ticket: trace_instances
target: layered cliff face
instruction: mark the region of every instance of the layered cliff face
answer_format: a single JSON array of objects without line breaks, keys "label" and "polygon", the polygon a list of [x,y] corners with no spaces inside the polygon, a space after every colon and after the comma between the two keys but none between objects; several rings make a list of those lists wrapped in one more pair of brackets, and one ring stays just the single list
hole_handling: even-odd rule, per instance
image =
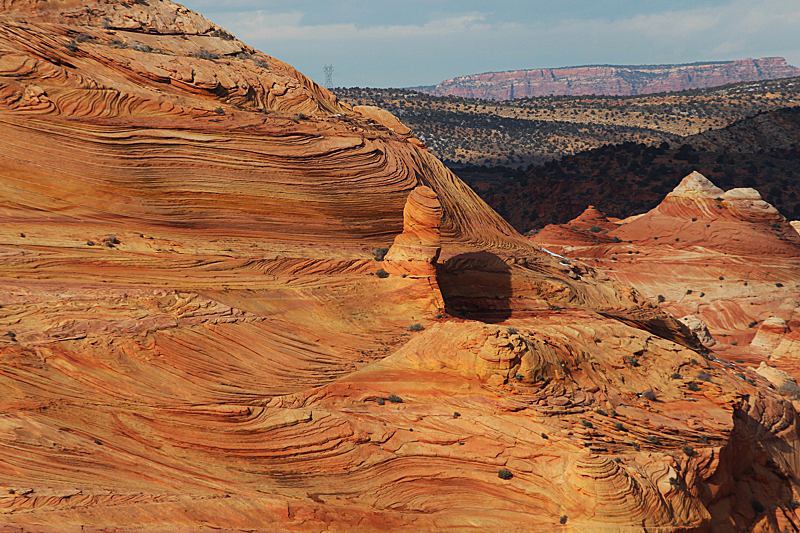
[{"label": "layered cliff face", "polygon": [[[797,422],[794,409],[753,372],[747,382],[713,359],[681,323],[642,299],[640,293],[581,263],[545,252],[519,235],[422,147],[397,120],[375,109],[351,109],[289,66],[248,47],[207,20],[171,2],[4,2],[0,7],[0,376],[0,529],[12,531],[323,531],[525,531],[565,527],[586,532],[657,528],[661,531],[747,531],[796,523]],[[392,253],[379,263],[370,251],[392,245]],[[382,266],[414,267],[385,277]],[[697,372],[711,379],[688,385]]]},{"label": "layered cliff face", "polygon": [[800,76],[800,69],[787,64],[785,58],[772,57],[759,59],[746,59],[725,62],[661,66],[594,66],[490,72],[453,78],[432,86],[416,87],[419,91],[438,96],[447,95],[495,100],[502,100],[553,95],[602,95],[623,96],[680,91],[712,87],[733,83]]}]

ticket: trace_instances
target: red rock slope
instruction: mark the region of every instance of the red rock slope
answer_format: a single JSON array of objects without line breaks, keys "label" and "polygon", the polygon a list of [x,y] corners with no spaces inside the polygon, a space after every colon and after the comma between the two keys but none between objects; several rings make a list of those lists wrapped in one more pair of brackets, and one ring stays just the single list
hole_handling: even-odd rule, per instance
[{"label": "red rock slope", "polygon": [[[491,531],[570,530],[748,531],[796,524],[797,420],[793,406],[773,393],[756,373],[746,382],[712,359],[682,326],[631,289],[586,266],[547,254],[520,236],[421,146],[394,118],[373,109],[352,110],[289,66],[248,47],[195,13],[167,1],[3,2],[0,15],[0,512],[0,531]],[[393,253],[378,263],[371,250],[393,244]],[[701,371],[711,380],[690,386]]]},{"label": "red rock slope", "polygon": [[795,360],[800,354],[796,340],[800,327],[800,236],[786,219],[752,189],[721,190],[698,172],[688,175],[654,210],[627,219],[600,233],[601,240],[585,229],[573,230],[574,224],[545,227],[533,240],[570,258],[582,258],[616,279],[635,287],[650,299],[689,324],[695,324],[701,333],[707,326],[711,337],[707,343],[730,360],[742,359],[757,363],[764,361],[774,362],[800,379]]},{"label": "red rock slope", "polygon": [[417,90],[438,96],[448,95],[497,100],[554,95],[583,95],[596,94],[621,96],[680,91],[713,87],[733,83],[800,76],[800,69],[787,64],[785,58],[771,57],[759,59],[745,59],[727,62],[657,66],[613,66],[609,65],[491,72],[452,78],[433,86],[417,87]]}]

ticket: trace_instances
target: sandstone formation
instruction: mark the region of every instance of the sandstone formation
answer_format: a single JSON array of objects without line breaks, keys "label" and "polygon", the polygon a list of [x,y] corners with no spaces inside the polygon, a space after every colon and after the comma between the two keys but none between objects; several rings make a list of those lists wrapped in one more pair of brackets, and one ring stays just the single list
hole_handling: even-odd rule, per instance
[{"label": "sandstone formation", "polygon": [[697,334],[702,323],[715,343],[714,350],[729,361],[777,363],[781,370],[800,378],[792,360],[800,354],[797,332],[800,326],[800,242],[788,221],[752,189],[722,190],[696,171],[687,176],[654,210],[618,222],[606,234],[612,241],[591,240],[591,232],[581,229],[579,239],[563,229],[574,227],[575,220],[565,225],[545,227],[533,240],[570,259],[580,258],[617,280],[632,285],[652,302],[671,312]]},{"label": "sandstone formation", "polygon": [[623,240],[638,243],[660,240],[668,240],[671,247],[683,249],[699,246],[726,253],[764,256],[797,257],[800,249],[800,237],[785,218],[772,206],[763,200],[755,189],[744,188],[734,189],[724,192],[699,173],[694,172],[684,178],[681,182],[655,209],[622,225],[610,234]]},{"label": "sandstone formation", "polygon": [[693,315],[689,315],[678,319],[678,320],[689,328],[689,329],[698,339],[704,346],[710,347],[716,344],[716,342],[709,332],[706,324],[699,318]]},{"label": "sandstone formation", "polygon": [[552,95],[604,95],[621,96],[671,92],[712,87],[745,81],[764,80],[800,76],[800,69],[790,65],[780,56],[758,59],[745,59],[733,61],[669,65],[620,66],[606,65],[493,72],[463,76],[446,80],[434,86],[414,87],[419,91],[438,96],[447,95],[494,100],[505,100]]},{"label": "sandstone formation", "polygon": [[755,336],[749,346],[755,351],[771,354],[778,346],[781,342],[784,336],[789,332],[789,328],[785,320],[777,317],[770,317],[761,323]]},{"label": "sandstone formation", "polygon": [[408,275],[415,277],[426,277],[435,276],[435,266],[441,251],[440,225],[442,216],[442,207],[435,192],[427,186],[418,186],[410,193],[403,211],[403,232],[395,238],[394,242],[385,257],[384,264],[389,274]]},{"label": "sandstone formation", "polygon": [[[612,270],[539,248],[517,233],[391,118],[373,110],[356,111],[283,62],[257,52],[199,15],[170,2],[4,0],[0,13],[0,532],[377,531],[750,531],[782,530],[797,525],[798,421],[793,405],[754,371],[718,360],[685,327],[648,299],[650,286],[637,290],[612,278]],[[371,251],[395,241],[385,266],[412,264],[411,275],[382,277]],[[786,256],[775,257],[788,285],[798,271]],[[776,314],[794,328],[788,296]],[[726,309],[715,315],[738,323],[743,317]],[[715,328],[703,310],[694,313]]]}]

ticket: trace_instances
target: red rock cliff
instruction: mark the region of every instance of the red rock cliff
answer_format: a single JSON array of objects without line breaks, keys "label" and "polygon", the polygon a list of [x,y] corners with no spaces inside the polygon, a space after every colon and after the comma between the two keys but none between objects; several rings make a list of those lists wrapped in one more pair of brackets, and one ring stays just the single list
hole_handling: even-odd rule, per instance
[{"label": "red rock cliff", "polygon": [[680,91],[718,86],[732,83],[800,76],[800,69],[790,65],[781,56],[758,59],[745,59],[734,61],[698,64],[643,66],[591,66],[492,72],[458,77],[446,80],[434,86],[417,88],[423,92],[439,96],[450,95],[497,100],[552,95],[579,95],[598,94],[619,96]]}]

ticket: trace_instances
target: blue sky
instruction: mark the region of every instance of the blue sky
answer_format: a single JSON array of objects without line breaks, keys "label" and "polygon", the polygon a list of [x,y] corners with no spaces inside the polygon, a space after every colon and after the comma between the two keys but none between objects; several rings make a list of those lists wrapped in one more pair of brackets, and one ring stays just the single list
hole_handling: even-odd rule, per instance
[{"label": "blue sky", "polygon": [[183,3],[264,52],[289,63],[317,81],[324,82],[323,66],[333,64],[335,86],[403,87],[435,83],[456,76],[490,71],[592,64],[642,64],[675,63],[755,57],[782,56],[795,66],[800,66],[800,0],[647,0],[543,1],[415,0],[393,1],[341,0],[337,2],[302,0],[190,0]]}]

